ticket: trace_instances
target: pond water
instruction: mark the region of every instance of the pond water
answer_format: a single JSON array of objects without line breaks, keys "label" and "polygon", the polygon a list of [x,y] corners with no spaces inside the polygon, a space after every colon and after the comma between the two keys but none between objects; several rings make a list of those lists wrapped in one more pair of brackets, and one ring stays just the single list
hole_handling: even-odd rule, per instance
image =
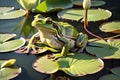
[{"label": "pond water", "polygon": [[[0,59],[9,59],[14,58],[18,61],[14,64],[20,66],[22,69],[22,73],[17,77],[11,80],[41,80],[48,75],[44,74],[43,74],[36,71],[32,68],[32,63],[38,58],[34,55],[24,55],[18,54],[14,52],[10,52],[8,53],[0,53]],[[14,31],[14,30],[16,26],[22,19],[23,18],[17,18],[19,19],[7,20],[0,20],[0,33],[14,33],[18,35],[17,37],[22,37],[20,36],[19,36],[20,30],[19,28],[17,31]],[[106,5],[102,6],[101,8],[107,9],[111,11],[112,11],[113,15],[109,20],[105,20],[108,21],[112,21],[116,20],[114,21],[118,20],[116,21],[120,20],[120,8],[119,6],[120,0],[104,0],[106,1]],[[88,75],[84,77],[79,78],[78,80],[98,80],[98,78],[104,74],[106,74],[109,72],[104,70],[102,71],[92,75]],[[0,6],[14,6],[16,8],[20,8],[19,4],[15,1],[17,0],[0,0]],[[102,22],[98,23],[97,21],[98,25],[90,24],[94,26],[93,27],[89,29],[92,31],[97,34],[98,34],[102,36],[107,36],[110,34],[102,35],[105,33],[101,33],[96,26],[99,26],[100,23],[104,23]],[[78,30],[80,30],[79,27],[79,25],[82,25],[78,22],[74,22],[68,21],[69,22],[75,26]],[[109,64],[112,62],[108,61],[105,60],[105,63],[108,64],[104,66],[108,67],[112,66]],[[115,65],[118,66],[118,61],[115,61]],[[23,38],[24,36],[22,34]]]}]

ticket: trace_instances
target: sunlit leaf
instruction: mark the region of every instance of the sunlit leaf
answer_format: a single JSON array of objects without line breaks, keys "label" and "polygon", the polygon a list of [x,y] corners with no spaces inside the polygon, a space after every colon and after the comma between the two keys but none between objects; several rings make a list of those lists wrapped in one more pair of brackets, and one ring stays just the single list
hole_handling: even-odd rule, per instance
[{"label": "sunlit leaf", "polygon": [[49,74],[56,73],[54,72],[58,71],[58,64],[56,63],[57,62],[50,59],[48,59],[47,55],[42,57],[41,57],[37,59],[33,65],[33,68],[39,72]]},{"label": "sunlit leaf", "polygon": [[[75,21],[82,20],[83,22],[84,14],[84,10],[82,9],[68,9],[66,10],[61,11],[58,13],[58,17],[61,18],[71,20],[77,20]],[[110,16],[111,18],[112,13],[110,11],[102,9],[89,9],[88,12],[88,21],[96,21],[108,19]]]},{"label": "sunlit leaf", "polygon": [[[0,7],[0,19],[11,19],[18,18],[26,14],[26,12],[22,9],[16,10],[15,11],[13,7]],[[4,9],[4,10],[3,11],[3,9]]]},{"label": "sunlit leaf", "polygon": [[[12,40],[7,41],[5,40],[7,39],[2,39],[2,36],[1,38],[0,41],[1,39],[0,45],[0,52],[4,52],[13,51],[19,48],[25,44],[25,39],[23,38]],[[6,36],[4,38],[6,37],[8,39],[6,34],[4,34]],[[2,34],[0,34],[0,35],[4,35]],[[9,39],[10,39],[10,38],[9,37]]]},{"label": "sunlit leaf", "polygon": [[120,22],[108,22],[110,23],[106,23],[102,25],[101,24],[100,30],[104,32],[109,32],[116,33],[120,33]]},{"label": "sunlit leaf", "polygon": [[35,11],[36,12],[44,12],[55,11],[60,9],[64,9],[72,7],[73,5],[71,1],[72,0],[44,0],[43,2],[38,5]]},{"label": "sunlit leaf", "polygon": [[14,7],[0,7],[0,13],[5,13],[9,11],[14,10]]},{"label": "sunlit leaf", "polygon": [[16,61],[16,59],[11,59],[9,60],[8,60],[1,64],[1,68],[8,67],[14,65],[14,64]]},{"label": "sunlit leaf", "polygon": [[[10,66],[6,67],[8,66],[1,68],[0,69],[0,80],[9,80],[18,76],[21,72],[21,68],[20,68],[16,66],[15,67],[13,63],[13,66]],[[7,61],[8,60],[0,60],[0,66]]]},{"label": "sunlit leaf", "polygon": [[[105,1],[99,0],[91,0],[91,6],[101,6],[105,4]],[[75,5],[82,6],[83,2],[83,0],[72,0],[73,4]]]},{"label": "sunlit leaf", "polygon": [[120,59],[120,39],[110,39],[106,41],[102,40],[96,41],[94,42],[90,42],[88,46],[86,48],[87,52],[89,52],[91,54],[95,55],[100,58],[109,59]]},{"label": "sunlit leaf", "polygon": [[84,53],[80,53],[82,54],[76,54],[72,56],[65,57],[58,59],[59,69],[63,71],[67,74],[71,76],[83,76],[88,74],[92,74],[97,72],[101,70],[102,69],[104,65],[101,59],[88,55]]},{"label": "sunlit leaf", "polygon": [[28,10],[32,10],[35,5],[37,2],[37,0],[17,0],[18,2],[24,9]]},{"label": "sunlit leaf", "polygon": [[2,43],[6,41],[15,37],[17,35],[15,34],[0,34],[0,43]]}]

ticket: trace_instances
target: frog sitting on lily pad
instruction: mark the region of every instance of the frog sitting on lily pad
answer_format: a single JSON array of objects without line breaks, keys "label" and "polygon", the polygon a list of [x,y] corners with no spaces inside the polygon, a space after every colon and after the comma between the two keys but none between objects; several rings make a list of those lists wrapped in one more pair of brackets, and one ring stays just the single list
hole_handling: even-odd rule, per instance
[{"label": "frog sitting on lily pad", "polygon": [[92,74],[97,72],[101,70],[104,66],[104,64],[102,60],[98,58],[87,54],[83,52],[83,51],[86,46],[88,41],[88,37],[87,34],[81,33],[80,33],[71,25],[65,22],[58,22],[53,20],[49,17],[45,18],[38,14],[37,16],[36,14],[34,21],[33,19],[32,26],[33,26],[38,29],[38,32],[32,36],[30,40],[29,41],[28,45],[19,49],[18,52],[23,53],[30,53],[32,49],[32,53],[34,54],[47,53],[47,55],[40,56],[33,64],[33,68],[37,71],[48,74],[52,74],[58,71],[59,70],[61,70],[67,74],[71,76],[76,76],[74,77],[83,76],[87,74]]},{"label": "frog sitting on lily pad", "polygon": [[32,53],[34,54],[43,53],[47,51],[50,51],[56,53],[56,52],[58,53],[59,52],[60,54],[53,54],[53,56],[58,57],[64,56],[68,54],[66,53],[73,52],[82,52],[86,45],[88,40],[88,36],[86,34],[80,33],[71,25],[67,23],[63,22],[58,22],[53,20],[49,17],[45,18],[41,16],[43,15],[38,14],[37,16],[36,14],[34,21],[33,19],[32,26],[35,26],[33,27],[37,28],[38,32],[32,36],[27,46],[20,49],[19,50],[20,52],[25,53],[29,53],[32,48]]}]

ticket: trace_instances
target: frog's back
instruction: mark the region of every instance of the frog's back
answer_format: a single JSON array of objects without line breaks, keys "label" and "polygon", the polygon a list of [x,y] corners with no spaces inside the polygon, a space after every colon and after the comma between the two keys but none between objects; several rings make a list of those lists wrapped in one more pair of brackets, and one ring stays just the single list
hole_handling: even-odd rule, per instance
[{"label": "frog's back", "polygon": [[75,27],[70,24],[66,22],[59,22],[59,26],[60,25],[62,30],[62,34],[64,34],[70,36],[76,37],[78,33],[78,31],[74,28]]}]

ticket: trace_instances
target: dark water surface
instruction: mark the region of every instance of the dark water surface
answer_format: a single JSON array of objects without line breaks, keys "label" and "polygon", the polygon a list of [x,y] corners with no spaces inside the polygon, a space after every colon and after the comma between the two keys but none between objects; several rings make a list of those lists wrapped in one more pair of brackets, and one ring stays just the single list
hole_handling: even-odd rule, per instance
[{"label": "dark water surface", "polygon": [[[17,77],[11,80],[42,80],[46,75],[47,77],[47,75],[40,73],[36,71],[32,68],[32,63],[38,58],[34,55],[21,55],[14,52],[11,52],[7,53],[1,53],[0,55],[0,59],[9,59],[14,58],[18,61],[15,64],[21,67],[22,69],[22,73]],[[108,10],[112,11],[113,14],[112,17],[108,20],[105,21],[116,21],[120,20],[120,0],[104,0],[106,1],[106,5],[105,5],[99,8],[109,9]],[[14,32],[13,30],[16,26],[22,19],[23,18],[17,18],[19,19],[7,20],[0,20],[0,33],[15,33],[19,35],[19,34],[20,30]],[[91,75],[89,75],[79,78],[79,80],[98,80],[99,77],[103,75],[108,73],[108,71],[107,70],[103,70],[99,72]],[[15,1],[17,0],[0,0],[0,6],[14,6],[16,8],[20,8],[20,5]],[[101,24],[99,22],[98,25],[90,24],[96,27],[94,27],[90,28],[90,30],[97,34],[101,35],[102,36],[106,36],[102,34],[104,34],[105,33],[100,34],[102,33],[98,30],[98,26]],[[105,67],[111,67],[111,61],[107,60],[109,61],[105,60],[104,63],[105,61]],[[80,30],[78,27],[80,26],[78,25],[82,25],[80,23],[76,22],[69,22],[79,29]],[[118,61],[114,60],[115,63],[114,64],[115,66],[119,66],[117,65],[120,64]],[[103,23],[102,21],[101,23]],[[21,36],[17,36],[19,37]]]}]

